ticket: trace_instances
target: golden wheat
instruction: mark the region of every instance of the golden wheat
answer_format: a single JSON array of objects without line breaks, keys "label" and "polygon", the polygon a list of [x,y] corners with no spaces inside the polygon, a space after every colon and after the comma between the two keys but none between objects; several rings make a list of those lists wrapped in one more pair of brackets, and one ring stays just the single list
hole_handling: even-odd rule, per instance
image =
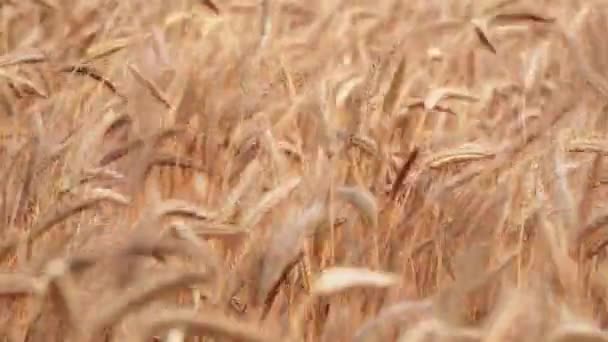
[{"label": "golden wheat", "polygon": [[537,0],[451,1],[299,1],[209,0],[104,2],[100,1],[0,0],[0,165],[0,257],[0,336],[13,341],[71,341],[148,340],[343,341],[605,341],[608,316],[606,269],[606,112],[608,52],[603,42],[608,7],[600,1]]}]

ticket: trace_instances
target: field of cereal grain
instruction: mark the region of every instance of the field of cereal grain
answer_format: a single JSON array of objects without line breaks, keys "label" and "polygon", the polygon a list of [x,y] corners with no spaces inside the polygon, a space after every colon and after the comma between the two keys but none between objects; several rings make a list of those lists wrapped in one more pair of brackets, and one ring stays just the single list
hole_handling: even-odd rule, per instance
[{"label": "field of cereal grain", "polygon": [[0,0],[0,340],[15,342],[188,341],[356,341],[360,342],[535,341],[608,341],[608,232],[608,49],[602,35],[608,33],[608,6],[601,0],[374,0],[173,0]]}]

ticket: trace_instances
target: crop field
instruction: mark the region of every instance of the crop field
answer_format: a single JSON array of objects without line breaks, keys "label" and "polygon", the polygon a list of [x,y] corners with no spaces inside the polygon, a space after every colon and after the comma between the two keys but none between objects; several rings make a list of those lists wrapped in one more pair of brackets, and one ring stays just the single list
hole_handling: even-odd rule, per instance
[{"label": "crop field", "polygon": [[371,342],[516,341],[608,341],[608,204],[608,40],[608,2],[597,0],[307,0],[129,0],[0,0],[0,341],[22,342],[181,341]]}]

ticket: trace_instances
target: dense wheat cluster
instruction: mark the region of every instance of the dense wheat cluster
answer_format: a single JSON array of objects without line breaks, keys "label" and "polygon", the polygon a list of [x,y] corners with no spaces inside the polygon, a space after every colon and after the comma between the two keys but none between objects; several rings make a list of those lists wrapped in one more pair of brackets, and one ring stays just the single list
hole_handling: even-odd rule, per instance
[{"label": "dense wheat cluster", "polygon": [[57,342],[130,341],[415,341],[608,341],[608,259],[604,248],[608,243],[608,167],[604,159],[608,152],[608,7],[604,1],[533,0],[376,0],[206,0],[0,0],[0,335],[3,341]]}]

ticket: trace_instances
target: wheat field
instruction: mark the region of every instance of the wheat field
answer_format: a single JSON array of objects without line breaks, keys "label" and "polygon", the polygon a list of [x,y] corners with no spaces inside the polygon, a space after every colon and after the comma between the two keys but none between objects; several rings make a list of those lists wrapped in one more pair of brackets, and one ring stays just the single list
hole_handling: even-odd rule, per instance
[{"label": "wheat field", "polygon": [[374,0],[173,0],[0,0],[0,341],[170,341],[398,341],[402,342],[451,341],[608,341],[608,262],[605,247],[608,243],[608,164],[608,47],[601,34],[608,32],[606,1],[558,0]]}]

